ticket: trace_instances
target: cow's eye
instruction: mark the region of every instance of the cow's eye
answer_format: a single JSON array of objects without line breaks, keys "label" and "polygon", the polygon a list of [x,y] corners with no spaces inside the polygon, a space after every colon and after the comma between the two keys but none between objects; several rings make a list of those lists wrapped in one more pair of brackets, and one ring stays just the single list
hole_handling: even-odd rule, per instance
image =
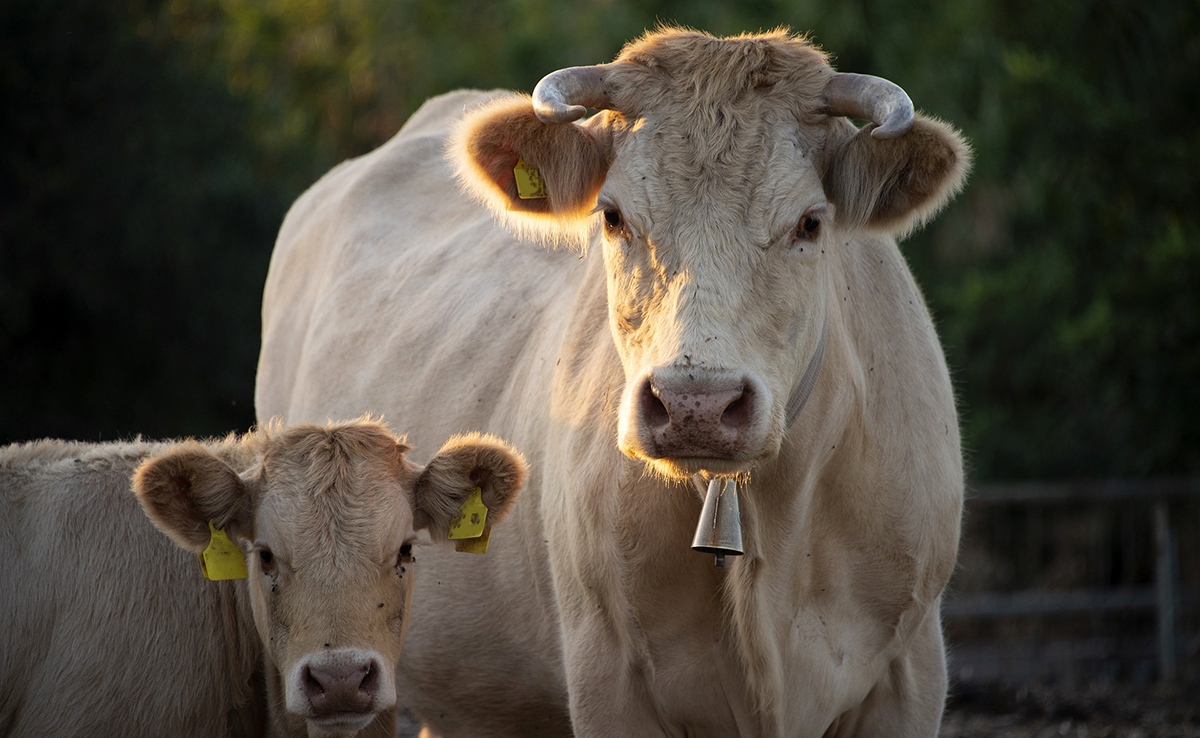
[{"label": "cow's eye", "polygon": [[607,208],[602,212],[607,229],[615,231],[620,230],[623,224],[623,219],[620,211],[614,208]]},{"label": "cow's eye", "polygon": [[397,566],[413,562],[412,553],[412,543],[405,543],[400,547],[397,558]]},{"label": "cow's eye", "polygon": [[262,571],[266,574],[274,574],[277,570],[277,565],[272,551],[268,548],[263,547],[259,549],[259,559]]},{"label": "cow's eye", "polygon": [[821,223],[819,214],[810,212],[803,215],[798,223],[794,233],[794,238],[798,241],[813,241],[819,236]]}]

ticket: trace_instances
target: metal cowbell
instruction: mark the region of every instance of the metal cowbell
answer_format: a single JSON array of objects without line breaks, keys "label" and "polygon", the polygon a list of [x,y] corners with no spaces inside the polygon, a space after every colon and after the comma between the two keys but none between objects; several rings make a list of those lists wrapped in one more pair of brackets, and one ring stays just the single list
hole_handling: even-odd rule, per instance
[{"label": "metal cowbell", "polygon": [[723,566],[725,555],[744,555],[741,521],[736,480],[725,477],[716,477],[710,481],[692,545],[693,550],[716,555],[716,566]]}]

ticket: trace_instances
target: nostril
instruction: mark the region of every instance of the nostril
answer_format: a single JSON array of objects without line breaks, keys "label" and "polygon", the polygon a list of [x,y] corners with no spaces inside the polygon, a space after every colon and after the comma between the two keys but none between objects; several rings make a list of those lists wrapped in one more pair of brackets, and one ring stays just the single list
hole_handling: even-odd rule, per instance
[{"label": "nostril", "polygon": [[652,380],[646,380],[643,384],[639,402],[642,420],[645,426],[653,428],[665,426],[670,423],[670,416],[666,407],[655,391]]},{"label": "nostril", "polygon": [[301,677],[304,690],[306,697],[311,701],[323,697],[325,693],[324,687],[320,681],[313,673],[309,666],[303,666]]},{"label": "nostril", "polygon": [[722,413],[720,420],[721,424],[730,428],[739,429],[745,426],[751,419],[753,411],[753,391],[747,386],[728,404]]},{"label": "nostril", "polygon": [[365,670],[365,674],[359,684],[358,691],[373,695],[376,692],[378,683],[378,669],[373,662],[366,664]]}]

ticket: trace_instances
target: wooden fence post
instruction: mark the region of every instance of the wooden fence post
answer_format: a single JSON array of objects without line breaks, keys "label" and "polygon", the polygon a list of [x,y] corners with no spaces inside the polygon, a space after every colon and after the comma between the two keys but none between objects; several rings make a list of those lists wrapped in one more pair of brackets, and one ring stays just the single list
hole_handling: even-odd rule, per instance
[{"label": "wooden fence post", "polygon": [[1176,605],[1178,594],[1176,563],[1176,547],[1170,523],[1168,499],[1160,495],[1154,502],[1154,519],[1156,550],[1156,590],[1158,625],[1158,656],[1160,681],[1171,682],[1175,676],[1177,664],[1176,631]]}]

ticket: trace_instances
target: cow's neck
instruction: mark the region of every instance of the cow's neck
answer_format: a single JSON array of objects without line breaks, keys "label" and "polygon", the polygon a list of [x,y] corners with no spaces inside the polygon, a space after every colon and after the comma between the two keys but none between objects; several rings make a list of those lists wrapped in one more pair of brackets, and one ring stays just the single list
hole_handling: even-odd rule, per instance
[{"label": "cow's neck", "polygon": [[[829,536],[826,501],[819,499],[828,474],[836,474],[855,440],[846,437],[862,398],[857,380],[847,369],[851,364],[845,339],[847,317],[834,289],[827,291],[819,340],[786,404],[784,437],[778,457],[752,470],[740,494],[745,555],[730,559],[720,585],[724,604],[721,617],[732,638],[733,656],[741,662],[747,691],[764,735],[780,734],[796,707],[785,703],[786,685],[797,669],[789,645],[797,635],[789,628],[778,630],[779,622],[792,623],[800,611],[814,606],[815,580],[828,573],[822,568],[833,554],[825,548]],[[818,721],[829,716],[810,715]]]},{"label": "cow's neck", "polygon": [[[820,369],[802,413],[786,431],[778,457],[754,470],[740,498],[746,554],[730,562],[721,590],[749,688],[767,734],[781,731],[783,725],[795,724],[795,711],[808,709],[784,701],[787,683],[800,671],[811,674],[817,686],[823,675],[841,674],[841,663],[872,660],[890,648],[899,632],[897,618],[908,604],[913,585],[914,560],[904,541],[880,538],[880,516],[897,512],[884,509],[893,481],[879,478],[882,442],[863,419],[867,413],[867,395],[873,363],[862,361],[860,346],[863,319],[842,306],[836,294],[827,304],[828,334]],[[799,640],[815,646],[801,649],[788,647]],[[832,716],[806,715],[805,719],[826,719]],[[839,689],[858,689],[844,683]],[[874,609],[862,606],[869,599]]]}]

